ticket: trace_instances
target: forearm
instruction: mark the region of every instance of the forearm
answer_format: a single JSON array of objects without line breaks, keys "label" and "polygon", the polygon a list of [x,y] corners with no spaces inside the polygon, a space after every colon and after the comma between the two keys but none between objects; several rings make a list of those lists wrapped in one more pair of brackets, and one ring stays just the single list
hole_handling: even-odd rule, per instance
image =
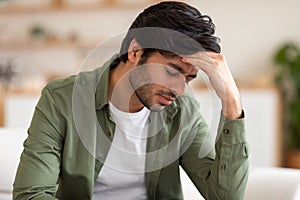
[{"label": "forearm", "polygon": [[[245,137],[244,123],[244,119],[230,120],[225,120],[225,116],[222,116],[220,122],[216,144],[214,145],[213,140],[207,130],[207,128],[200,128],[199,131],[193,143],[187,151],[182,157],[182,165],[185,170],[203,196],[207,199],[218,200],[228,200],[243,199],[248,175],[248,149]],[[205,123],[198,126],[201,127],[205,126]]]},{"label": "forearm", "polygon": [[222,105],[222,113],[226,118],[227,119],[232,120],[237,119],[242,117],[242,105],[239,91],[238,90],[236,85],[234,85],[234,88],[229,90],[221,101]]},{"label": "forearm", "polygon": [[217,197],[221,199],[236,200],[244,199],[243,198],[248,177],[248,148],[245,136],[244,123],[244,119],[232,120],[228,120],[222,115],[218,132],[218,136],[216,139],[216,155],[215,160],[213,164],[211,175],[209,182],[208,195],[208,199],[216,199],[216,190],[221,196]]}]

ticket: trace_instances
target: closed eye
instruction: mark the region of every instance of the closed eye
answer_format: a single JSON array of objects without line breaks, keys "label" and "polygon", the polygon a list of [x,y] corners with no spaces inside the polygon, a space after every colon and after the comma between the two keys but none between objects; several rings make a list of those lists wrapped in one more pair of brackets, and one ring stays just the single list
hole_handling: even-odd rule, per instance
[{"label": "closed eye", "polygon": [[165,66],[165,70],[169,76],[176,77],[180,75],[180,73],[179,72],[175,70],[171,70],[166,67]]},{"label": "closed eye", "polygon": [[[168,66],[171,68],[166,68],[166,70],[170,71],[168,72],[167,72],[170,76],[179,76],[180,74],[184,76],[185,76],[186,80],[186,83],[188,83],[197,77],[197,73],[195,72],[190,73],[189,71],[185,71],[181,66],[170,62],[169,64],[168,62]],[[172,71],[173,69],[174,71],[174,72]],[[193,69],[192,67],[191,70]],[[175,74],[176,72],[176,75]]]}]

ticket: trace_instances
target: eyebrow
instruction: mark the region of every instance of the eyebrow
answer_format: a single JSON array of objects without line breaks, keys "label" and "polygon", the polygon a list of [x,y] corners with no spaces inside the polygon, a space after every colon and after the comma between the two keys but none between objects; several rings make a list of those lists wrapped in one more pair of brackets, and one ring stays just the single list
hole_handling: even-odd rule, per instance
[{"label": "eyebrow", "polygon": [[184,73],[182,74],[187,73],[185,71],[181,66],[174,63],[169,62],[168,64],[167,62],[168,65],[181,73]]},{"label": "eyebrow", "polygon": [[[169,62],[169,63],[166,64],[169,65],[169,66],[183,74],[189,73],[183,69],[180,65],[173,63]],[[188,77],[195,78],[197,77],[197,74],[189,74]]]}]

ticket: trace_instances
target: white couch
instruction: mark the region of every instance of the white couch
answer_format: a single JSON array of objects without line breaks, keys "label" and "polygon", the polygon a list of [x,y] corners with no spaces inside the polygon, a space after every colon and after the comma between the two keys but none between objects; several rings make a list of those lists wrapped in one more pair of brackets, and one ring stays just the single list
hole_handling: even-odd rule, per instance
[{"label": "white couch", "polygon": [[[245,200],[300,200],[300,170],[290,169],[284,168],[268,167],[266,168],[253,168],[250,174],[245,196]],[[23,143],[27,135],[27,128],[0,128],[0,196],[0,200],[10,200],[12,199],[11,195],[12,187],[21,152],[23,148]],[[190,200],[199,200],[203,199],[191,182],[185,173],[181,170],[183,189],[185,199]]]},{"label": "white couch", "polygon": [[26,138],[27,134],[26,133],[26,129],[24,128],[0,128],[0,184],[0,200],[8,200],[13,198],[11,196],[12,186],[19,161],[20,155],[22,151],[23,147],[23,142]]},{"label": "white couch", "polygon": [[276,167],[266,167],[264,168],[259,168],[252,171],[249,178],[248,184],[246,189],[245,200],[300,200],[300,170],[284,168]]}]

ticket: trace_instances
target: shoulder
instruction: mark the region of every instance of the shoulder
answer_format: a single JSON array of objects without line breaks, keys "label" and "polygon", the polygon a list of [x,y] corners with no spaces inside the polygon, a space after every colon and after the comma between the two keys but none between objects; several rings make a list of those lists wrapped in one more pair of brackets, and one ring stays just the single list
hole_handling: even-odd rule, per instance
[{"label": "shoulder", "polygon": [[72,92],[75,85],[85,85],[88,83],[93,82],[97,83],[100,73],[104,70],[100,67],[92,71],[82,72],[81,72],[78,74],[69,76],[69,77],[54,79],[48,82],[49,83],[45,86],[44,90],[48,90],[51,93],[59,93],[63,92],[67,93]]},{"label": "shoulder", "polygon": [[65,90],[69,88],[72,88],[74,84],[75,78],[76,80],[77,75],[73,75],[65,78],[62,78],[54,79],[48,82],[44,89],[45,91],[45,89],[51,92],[53,92],[59,90]]}]

